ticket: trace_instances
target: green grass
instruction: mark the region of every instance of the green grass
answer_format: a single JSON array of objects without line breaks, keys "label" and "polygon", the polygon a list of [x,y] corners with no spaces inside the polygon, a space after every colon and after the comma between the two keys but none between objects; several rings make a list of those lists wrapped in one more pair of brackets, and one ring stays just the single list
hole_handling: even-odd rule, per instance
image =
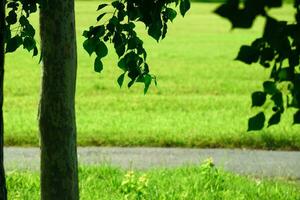
[{"label": "green grass", "polygon": [[[275,149],[300,149],[300,141],[299,126],[292,126],[292,117],[291,112],[284,116],[281,125],[258,132],[247,133],[247,119],[258,111],[250,108],[250,95],[253,91],[262,89],[261,83],[268,77],[269,71],[255,65],[249,66],[233,60],[237,53],[240,45],[249,43],[262,33],[263,21],[260,17],[251,30],[237,30],[231,31],[229,22],[211,13],[218,4],[204,4],[194,3],[191,10],[183,20],[180,16],[172,25],[170,23],[168,37],[158,45],[153,39],[146,37],[146,32],[143,26],[139,26],[139,32],[145,40],[145,46],[148,51],[148,60],[151,67],[151,72],[158,77],[158,87],[151,87],[148,95],[143,95],[143,86],[138,84],[129,90],[125,87],[120,90],[116,80],[121,71],[117,67],[117,57],[111,48],[109,55],[104,61],[105,69],[100,75],[93,71],[93,61],[82,48],[83,39],[81,35],[84,29],[95,23],[97,2],[84,2],[78,1],[76,5],[76,17],[78,40],[78,74],[76,104],[78,135],[78,145],[156,146],[213,147],[231,147]],[[5,145],[38,145],[37,112],[39,95],[40,69],[37,58],[32,59],[31,55],[20,49],[16,54],[8,54],[6,64],[4,117],[5,121]],[[273,14],[283,19],[289,19],[292,5],[288,5],[281,9],[277,9]],[[36,14],[32,19],[35,25],[38,21]],[[266,106],[267,111],[271,105]]]},{"label": "green grass", "polygon": [[[218,199],[231,200],[243,199],[252,200],[300,200],[300,186],[291,181],[261,179],[250,177],[239,176],[219,170],[212,166],[208,162],[195,167],[185,167],[173,169],[155,169],[148,171],[140,171],[136,172],[132,171],[126,172],[119,169],[105,166],[99,167],[82,167],[79,174],[80,180],[80,191],[81,199],[88,200],[105,200],[111,199],[115,200],[124,199],[129,199],[134,200],[141,199],[154,200],[167,199],[174,200],[178,199],[183,200],[190,200],[197,199],[202,200],[209,199],[214,200]],[[8,190],[9,199],[20,200],[32,200],[39,199],[39,177],[37,173],[27,172],[9,172],[7,178]]]}]

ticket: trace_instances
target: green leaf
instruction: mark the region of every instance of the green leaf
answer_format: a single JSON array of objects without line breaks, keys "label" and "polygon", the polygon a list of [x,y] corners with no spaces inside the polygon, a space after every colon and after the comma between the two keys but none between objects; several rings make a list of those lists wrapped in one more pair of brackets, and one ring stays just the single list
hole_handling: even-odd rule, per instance
[{"label": "green leaf", "polygon": [[129,70],[127,69],[126,60],[125,58],[121,58],[118,63],[118,67],[125,71]]},{"label": "green leaf", "polygon": [[106,32],[105,27],[104,25],[99,25],[101,26],[97,26],[92,29],[91,33],[94,35],[95,35],[95,37],[99,38],[105,35],[105,30]]},{"label": "green leaf", "polygon": [[259,51],[255,48],[252,47],[252,46],[243,45],[240,49],[238,55],[236,59],[237,60],[241,61],[247,64],[250,64],[254,62],[257,62],[259,58]]},{"label": "green leaf", "polygon": [[19,6],[19,3],[15,2],[8,2],[7,4],[7,8],[12,8],[13,10],[17,10]]},{"label": "green leaf", "polygon": [[160,21],[156,21],[156,22],[150,25],[148,29],[148,34],[156,40],[159,41],[160,38],[162,34],[162,30],[161,30],[163,26],[162,27],[162,22]]},{"label": "green leaf", "polygon": [[132,79],[128,84],[127,87],[128,85],[128,89],[129,88],[134,84],[135,80],[136,79]]},{"label": "green leaf", "polygon": [[289,67],[284,67],[286,68],[281,68],[278,73],[278,77],[280,81],[288,81],[293,79],[294,71],[294,69]]},{"label": "green leaf", "polygon": [[84,49],[87,51],[90,56],[91,56],[94,51],[95,51],[96,45],[97,40],[93,38],[88,38],[90,39],[85,40],[83,44]]},{"label": "green leaf", "polygon": [[269,127],[273,125],[275,125],[279,123],[281,118],[281,113],[278,111],[272,115],[268,122],[268,127]]},{"label": "green leaf", "polygon": [[122,2],[118,1],[115,1],[111,3],[112,6],[118,10],[122,10],[126,7],[125,6]]},{"label": "green leaf", "polygon": [[294,115],[293,119],[294,118],[293,120],[293,124],[300,124],[300,110],[298,110]]},{"label": "green leaf", "polygon": [[97,22],[99,22],[106,14],[107,13],[104,13],[100,14],[97,18]]},{"label": "green leaf", "polygon": [[283,97],[281,92],[278,92],[274,94],[273,95],[271,98],[272,101],[273,99],[274,104],[278,107],[282,108],[283,106]]},{"label": "green leaf", "polygon": [[22,32],[23,35],[31,37],[34,37],[35,33],[35,30],[31,24],[27,24],[29,25],[26,25]]},{"label": "green leaf", "polygon": [[265,61],[272,61],[274,59],[275,55],[275,53],[273,49],[268,47],[266,48],[264,48],[261,52],[261,59]]},{"label": "green leaf", "polygon": [[148,90],[151,83],[152,79],[151,75],[147,74],[145,75],[144,76],[144,83],[145,85],[144,90],[144,94],[146,94]]},{"label": "green leaf", "polygon": [[28,19],[24,16],[21,16],[19,20],[20,24],[23,26],[25,26],[29,24],[29,23]]},{"label": "green leaf", "polygon": [[169,8],[165,8],[167,9],[165,10],[168,18],[172,23],[173,21],[176,17],[177,16],[177,12],[173,9]]},{"label": "green leaf", "polygon": [[188,0],[181,0],[180,3],[180,12],[182,16],[185,16],[186,12],[190,9],[190,1]]},{"label": "green leaf", "polygon": [[117,80],[118,84],[120,87],[121,88],[123,84],[125,75],[125,73],[124,73],[120,75]]},{"label": "green leaf", "polygon": [[31,37],[25,37],[23,43],[23,47],[29,51],[29,52],[33,49],[35,49],[33,48],[37,45],[36,44],[35,40]]},{"label": "green leaf", "polygon": [[102,58],[106,56],[108,54],[108,50],[104,42],[101,41],[97,43],[95,49],[95,51],[98,57]]},{"label": "green leaf", "polygon": [[252,131],[261,130],[264,126],[265,120],[265,116],[263,112],[261,112],[256,115],[252,117],[248,120],[248,130],[246,131]]},{"label": "green leaf", "polygon": [[162,37],[162,39],[164,39],[167,33],[167,28],[168,30],[167,24],[166,22],[163,26]]},{"label": "green leaf", "polygon": [[276,83],[272,81],[265,81],[263,84],[264,92],[266,92],[268,94],[272,95],[278,92],[278,90],[276,86]]},{"label": "green leaf", "polygon": [[252,94],[252,107],[257,106],[261,106],[265,103],[266,99],[266,93],[264,92],[258,91],[253,93]]},{"label": "green leaf", "polygon": [[281,7],[282,5],[282,0],[266,0],[266,2],[265,0],[266,4],[269,8],[276,7]]},{"label": "green leaf", "polygon": [[100,73],[103,69],[103,64],[100,57],[96,57],[94,64],[94,68],[95,72],[99,72]]},{"label": "green leaf", "polygon": [[109,4],[103,3],[105,4],[100,4],[97,9],[97,11],[101,10],[102,9],[108,5]]},{"label": "green leaf", "polygon": [[83,36],[86,38],[89,38],[91,34],[90,35],[90,31],[85,30],[82,35]]},{"label": "green leaf", "polygon": [[33,50],[33,57],[38,55],[38,48],[35,46]]},{"label": "green leaf", "polygon": [[23,43],[23,41],[21,37],[22,36],[17,35],[12,38],[8,40],[6,47],[6,53],[13,52]]},{"label": "green leaf", "polygon": [[115,50],[118,56],[119,57],[123,56],[125,52],[126,48],[125,44],[121,44],[119,45],[115,45]]},{"label": "green leaf", "polygon": [[135,37],[130,38],[127,42],[128,44],[127,47],[128,45],[128,49],[135,49],[137,45],[137,38]]},{"label": "green leaf", "polygon": [[17,15],[15,11],[13,10],[11,10],[8,14],[8,16],[6,18],[6,22],[10,25],[15,24],[17,21]]}]

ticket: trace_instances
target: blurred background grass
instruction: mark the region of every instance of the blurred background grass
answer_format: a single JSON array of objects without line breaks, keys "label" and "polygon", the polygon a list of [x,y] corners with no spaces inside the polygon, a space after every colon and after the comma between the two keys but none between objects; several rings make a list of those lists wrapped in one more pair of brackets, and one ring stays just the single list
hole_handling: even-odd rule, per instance
[{"label": "blurred background grass", "polygon": [[[269,71],[257,65],[248,66],[234,60],[241,44],[248,44],[261,35],[264,23],[262,18],[257,19],[253,28],[249,30],[232,30],[229,22],[213,14],[213,10],[219,5],[215,3],[193,3],[191,10],[184,19],[178,16],[174,23],[169,25],[169,32],[167,38],[158,44],[152,39],[148,37],[142,24],[138,24],[138,32],[145,42],[151,71],[158,79],[158,87],[152,86],[147,95],[143,95],[143,85],[137,84],[128,90],[125,86],[120,90],[116,81],[121,71],[117,66],[117,57],[111,45],[108,57],[104,59],[104,71],[100,74],[93,72],[93,61],[82,48],[83,39],[82,32],[90,26],[96,24],[96,18],[99,13],[95,11],[99,3],[95,1],[76,1],[76,14],[78,49],[78,76],[76,101],[78,136],[78,145],[154,146],[211,147],[244,148],[283,149],[300,149],[300,143],[299,126],[292,126],[292,109],[283,117],[282,122],[279,126],[269,128],[259,132],[246,132],[247,126],[247,119],[259,110],[250,108],[250,98],[251,92],[262,89],[261,83],[268,78]],[[16,53],[7,55],[6,65],[4,114],[5,118],[5,145],[35,146],[39,144],[37,124],[37,111],[40,87],[40,67],[38,63],[38,58],[33,58],[26,52],[20,49]],[[283,19],[291,20],[292,5],[286,5],[281,9],[274,9],[271,14]],[[31,19],[38,31],[38,14]],[[269,104],[264,105],[266,109],[273,105]]]}]

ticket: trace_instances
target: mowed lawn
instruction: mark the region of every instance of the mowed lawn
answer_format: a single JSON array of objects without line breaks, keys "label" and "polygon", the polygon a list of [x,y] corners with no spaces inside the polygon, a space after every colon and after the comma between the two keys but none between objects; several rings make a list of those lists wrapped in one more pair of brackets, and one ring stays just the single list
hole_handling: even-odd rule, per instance
[{"label": "mowed lawn", "polygon": [[[169,25],[168,37],[159,44],[147,36],[145,29],[141,24],[138,28],[139,33],[144,40],[152,73],[158,77],[158,87],[152,86],[147,95],[143,95],[143,85],[137,83],[129,90],[125,87],[119,88],[116,79],[122,72],[117,66],[117,56],[111,47],[108,57],[104,59],[104,71],[100,74],[93,72],[93,61],[82,48],[83,39],[82,32],[91,25],[95,25],[97,14],[96,9],[99,2],[93,1],[76,1],[76,15],[78,47],[78,76],[76,102],[78,137],[79,145],[155,146],[213,147],[283,149],[300,149],[300,126],[292,126],[292,112],[287,113],[279,126],[268,128],[260,132],[247,132],[247,120],[259,110],[250,108],[251,102],[250,96],[251,92],[262,89],[262,81],[268,78],[269,71],[257,65],[248,66],[234,60],[239,48],[243,44],[249,44],[262,33],[264,21],[260,19],[256,20],[255,26],[250,30],[232,30],[229,22],[212,13],[218,4],[207,4],[193,3],[191,11],[183,18],[178,16],[174,23]],[[7,55],[5,85],[5,103],[4,107],[5,123],[5,145],[39,145],[37,112],[40,89],[41,68],[38,64],[39,57],[32,59],[31,55],[21,49],[17,53]],[[276,10],[273,14],[285,19],[289,19],[292,9],[292,5],[287,5],[282,9]],[[37,26],[38,18],[36,14],[32,19]],[[269,111],[272,104],[268,103],[264,108]]]}]

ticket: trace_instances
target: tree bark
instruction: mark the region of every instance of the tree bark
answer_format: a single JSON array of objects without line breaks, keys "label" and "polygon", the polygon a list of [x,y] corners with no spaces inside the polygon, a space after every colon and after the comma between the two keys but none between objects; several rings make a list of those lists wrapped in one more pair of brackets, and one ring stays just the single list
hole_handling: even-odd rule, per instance
[{"label": "tree bark", "polygon": [[5,44],[4,40],[5,40],[5,0],[1,0],[0,5],[0,200],[6,200],[7,198],[6,182],[5,178],[5,174],[3,158],[4,134],[4,128],[3,109],[3,93],[4,73],[4,69],[5,49],[4,51]]},{"label": "tree bark", "polygon": [[42,83],[41,96],[39,108],[39,124],[41,144],[41,200],[75,200],[79,199],[78,182],[76,136],[75,103],[75,90],[76,82],[77,60],[76,44],[75,25],[74,0],[50,0],[48,1],[42,1],[40,12],[40,24],[42,63],[43,61],[42,74]]}]

